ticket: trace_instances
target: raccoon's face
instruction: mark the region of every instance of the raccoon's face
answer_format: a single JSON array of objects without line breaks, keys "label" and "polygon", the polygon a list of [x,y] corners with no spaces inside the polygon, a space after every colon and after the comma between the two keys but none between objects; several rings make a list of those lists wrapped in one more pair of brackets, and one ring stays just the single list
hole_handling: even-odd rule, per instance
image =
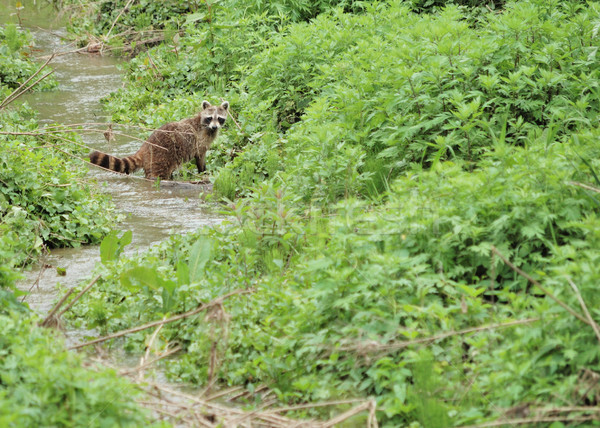
[{"label": "raccoon's face", "polygon": [[203,110],[200,114],[201,118],[202,127],[206,129],[211,133],[215,133],[222,127],[226,120],[229,104],[226,100],[219,106],[215,106],[211,105],[208,101],[203,101],[202,106]]}]

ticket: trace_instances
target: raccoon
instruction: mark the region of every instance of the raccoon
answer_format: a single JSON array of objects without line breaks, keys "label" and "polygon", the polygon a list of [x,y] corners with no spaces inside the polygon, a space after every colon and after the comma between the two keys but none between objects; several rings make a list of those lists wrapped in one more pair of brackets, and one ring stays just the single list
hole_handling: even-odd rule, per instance
[{"label": "raccoon", "polygon": [[212,105],[207,101],[202,101],[202,110],[197,116],[176,122],[167,123],[152,133],[147,140],[135,154],[121,159],[117,157],[96,151],[92,152],[89,157],[91,162],[103,168],[118,172],[129,174],[143,167],[146,178],[151,179],[157,178],[166,179],[172,178],[173,171],[185,162],[195,159],[199,174],[205,171],[205,161],[206,153],[217,136],[219,130],[225,122],[228,113],[229,103],[225,100],[220,106]]}]

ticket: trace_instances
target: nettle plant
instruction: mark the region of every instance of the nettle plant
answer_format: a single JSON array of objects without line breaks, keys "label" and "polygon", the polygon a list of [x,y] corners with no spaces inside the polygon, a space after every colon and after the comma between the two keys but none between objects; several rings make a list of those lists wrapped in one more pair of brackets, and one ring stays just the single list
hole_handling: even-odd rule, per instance
[{"label": "nettle plant", "polygon": [[[254,69],[244,82],[250,97],[240,113],[241,118],[255,105],[270,114],[265,131],[272,129],[271,120],[284,130],[293,123],[282,139],[280,154],[286,177],[307,200],[330,202],[344,195],[375,196],[386,191],[388,182],[414,165],[428,166],[437,161],[464,159],[467,170],[473,170],[490,149],[493,138],[501,138],[512,145],[522,145],[546,131],[560,139],[589,126],[598,116],[594,77],[597,72],[596,51],[599,45],[594,23],[598,16],[597,8],[585,8],[577,3],[526,1],[508,3],[502,14],[489,13],[471,21],[467,11],[451,6],[433,15],[415,15],[401,2],[372,5],[361,15],[334,13],[321,15],[313,24],[296,24],[274,41],[275,46],[257,56]],[[358,158],[359,178],[338,166]],[[228,175],[241,176],[240,163],[229,167]],[[276,83],[271,81],[276,69],[288,77]],[[238,191],[254,183],[239,180]],[[342,36],[342,44],[330,32],[332,27]],[[259,143],[246,147],[247,152],[257,152]],[[271,137],[264,144],[275,150]]]},{"label": "nettle plant", "polygon": [[[41,135],[37,137],[28,135],[0,136],[0,235],[2,262],[0,270],[0,286],[12,286],[15,278],[15,270],[35,260],[44,249],[99,243],[114,222],[114,207],[107,197],[96,192],[91,184],[84,180],[85,171],[77,158],[82,156],[82,149],[75,134],[51,135]],[[26,106],[16,110],[5,111],[1,114],[4,132],[35,134],[39,129],[31,111]]]},{"label": "nettle plant", "polygon": [[[285,401],[299,402],[361,396],[376,396],[384,425],[395,426],[416,421],[429,427],[472,423],[524,402],[555,403],[554,390],[576,403],[586,400],[576,383],[582,368],[597,369],[598,354],[594,333],[491,254],[492,244],[524,270],[531,273],[573,308],[578,303],[565,278],[574,281],[591,308],[598,299],[594,289],[599,272],[594,263],[598,256],[598,202],[593,193],[569,182],[596,184],[594,173],[598,168],[597,131],[576,136],[570,144],[551,143],[541,137],[522,148],[498,142],[493,153],[482,160],[479,168],[469,173],[466,162],[440,162],[427,171],[393,180],[387,200],[377,205],[348,197],[332,210],[299,211],[297,196],[286,192],[283,185],[263,185],[253,197],[229,204],[229,225],[173,238],[145,254],[107,264],[99,287],[90,291],[76,311],[77,317],[108,332],[185,310],[236,289],[254,288],[252,295],[224,301],[225,317],[199,320],[189,319],[163,329],[160,340],[181,342],[188,352],[166,368],[176,378],[200,383],[211,379],[209,360],[217,342],[219,364],[212,376],[229,385],[266,383]],[[405,342],[474,327],[539,317],[544,320],[502,330],[490,329],[467,335],[450,335],[427,345]],[[125,346],[131,349],[144,345],[144,334],[133,335]]]}]

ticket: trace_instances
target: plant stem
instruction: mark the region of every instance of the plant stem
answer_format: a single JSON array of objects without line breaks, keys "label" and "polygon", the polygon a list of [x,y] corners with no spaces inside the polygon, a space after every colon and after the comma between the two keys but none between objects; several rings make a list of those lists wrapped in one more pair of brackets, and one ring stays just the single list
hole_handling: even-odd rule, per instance
[{"label": "plant stem", "polygon": [[115,338],[121,337],[126,335],[164,324],[170,323],[176,321],[195,315],[207,309],[216,305],[222,304],[222,301],[234,295],[254,293],[254,289],[238,289],[222,296],[206,304],[200,306],[195,309],[172,317],[167,319],[159,320],[140,326],[125,330],[106,336],[102,337],[70,347],[69,349],[73,350],[94,344],[103,342]]}]

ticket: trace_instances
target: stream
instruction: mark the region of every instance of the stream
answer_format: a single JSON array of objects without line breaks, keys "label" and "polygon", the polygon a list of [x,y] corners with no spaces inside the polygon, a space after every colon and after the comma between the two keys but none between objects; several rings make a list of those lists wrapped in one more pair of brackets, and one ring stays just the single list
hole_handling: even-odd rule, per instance
[{"label": "stream", "polygon": [[[58,88],[52,91],[30,93],[20,98],[39,113],[40,128],[54,124],[93,124],[90,128],[105,130],[108,125],[101,125],[110,119],[101,106],[100,99],[122,87],[121,71],[118,66],[122,59],[94,54],[60,53],[72,51],[75,47],[65,42],[66,31],[63,23],[55,20],[56,12],[45,2],[32,0],[22,1],[24,8],[15,16],[15,1],[1,0],[0,22],[15,22],[30,30],[34,39],[34,55],[40,57],[57,53],[50,65],[59,84]],[[195,230],[201,226],[217,224],[222,220],[215,212],[201,202],[199,196],[204,188],[193,185],[162,184],[159,190],[153,182],[111,173],[92,166],[81,166],[89,169],[89,179],[98,181],[101,191],[111,194],[118,212],[125,215],[125,220],[115,227],[121,230],[132,230],[133,240],[125,253],[140,252],[165,239],[171,234]],[[85,246],[77,248],[54,249],[26,272],[25,277],[19,284],[19,288],[30,293],[24,299],[32,309],[41,315],[47,314],[58,299],[58,283],[63,288],[73,288],[88,278],[100,258],[98,246]],[[119,136],[107,143],[102,132],[82,133],[83,143],[90,148],[121,156],[132,154],[141,146],[140,140]],[[66,332],[68,346],[76,343],[91,332],[72,330]],[[65,276],[58,275],[56,267],[66,270]]]}]

